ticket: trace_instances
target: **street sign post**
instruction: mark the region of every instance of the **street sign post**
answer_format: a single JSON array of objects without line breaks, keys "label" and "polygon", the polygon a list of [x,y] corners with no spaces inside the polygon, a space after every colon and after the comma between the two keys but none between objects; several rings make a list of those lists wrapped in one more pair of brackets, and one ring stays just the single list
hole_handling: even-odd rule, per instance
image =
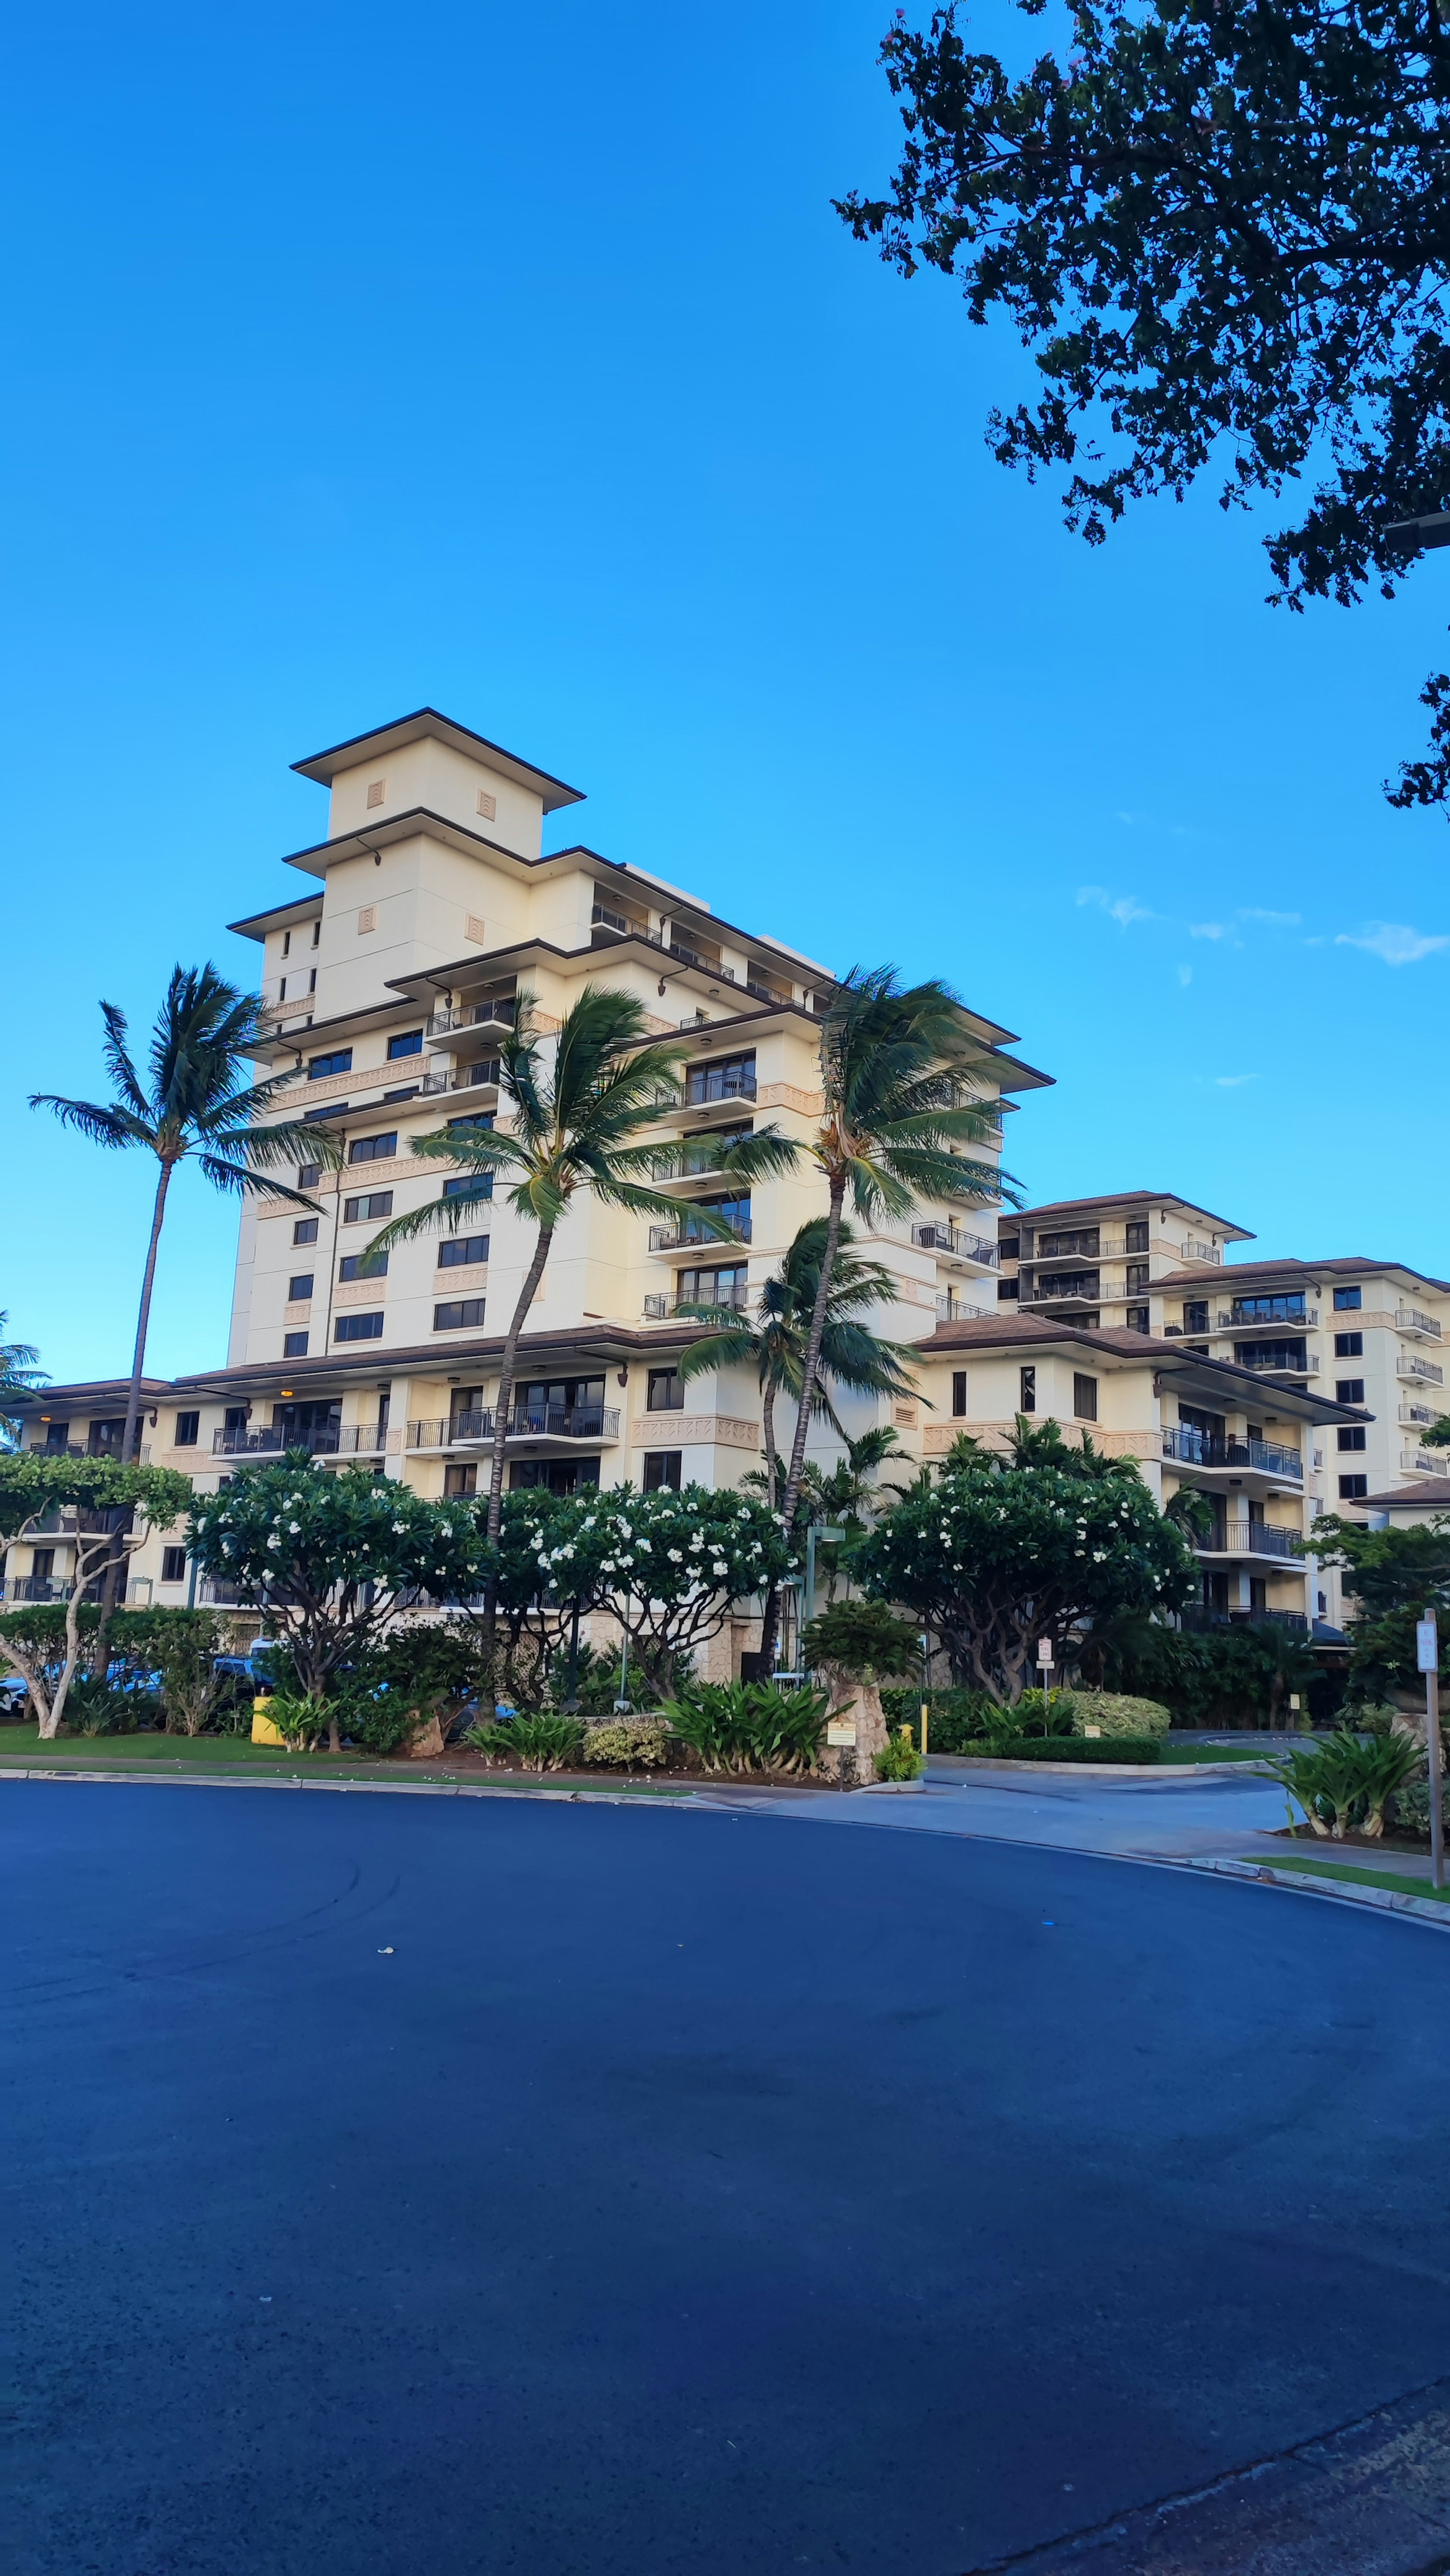
[{"label": "street sign post", "polygon": [[1417,1663],[1426,1680],[1426,1736],[1428,1761],[1432,1883],[1438,1889],[1445,1885],[1438,1675],[1439,1652],[1437,1615],[1431,1606],[1416,1626]]}]

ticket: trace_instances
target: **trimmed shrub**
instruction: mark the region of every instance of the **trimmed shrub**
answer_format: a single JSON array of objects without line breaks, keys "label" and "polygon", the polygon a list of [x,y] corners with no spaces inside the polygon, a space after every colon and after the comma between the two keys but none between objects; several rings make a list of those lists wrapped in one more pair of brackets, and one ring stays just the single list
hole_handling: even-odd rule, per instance
[{"label": "trimmed shrub", "polygon": [[612,1717],[585,1727],[582,1748],[582,1761],[591,1764],[617,1764],[637,1768],[659,1768],[667,1761],[671,1742],[670,1730],[663,1720],[630,1716]]},{"label": "trimmed shrub", "polygon": [[559,1713],[520,1713],[506,1723],[471,1728],[463,1740],[493,1757],[515,1755],[523,1768],[537,1772],[562,1770],[579,1751],[584,1731],[583,1721]]},{"label": "trimmed shrub", "polygon": [[1138,1738],[1165,1735],[1172,1721],[1169,1707],[1153,1699],[1076,1687],[1068,1696],[1074,1732],[1084,1735],[1089,1727],[1097,1727],[1104,1739],[1126,1736]]},{"label": "trimmed shrub", "polygon": [[922,1757],[909,1732],[904,1730],[891,1734],[886,1746],[874,1754],[874,1767],[877,1779],[883,1781],[909,1781],[919,1777],[924,1767]]},{"label": "trimmed shrub", "polygon": [[1000,1737],[993,1744],[974,1743],[964,1748],[971,1757],[984,1759],[1143,1765],[1157,1764],[1161,1757],[1160,1741],[1156,1736],[1134,1737],[1118,1736],[1092,1742],[1077,1736],[1044,1738],[1040,1737]]}]

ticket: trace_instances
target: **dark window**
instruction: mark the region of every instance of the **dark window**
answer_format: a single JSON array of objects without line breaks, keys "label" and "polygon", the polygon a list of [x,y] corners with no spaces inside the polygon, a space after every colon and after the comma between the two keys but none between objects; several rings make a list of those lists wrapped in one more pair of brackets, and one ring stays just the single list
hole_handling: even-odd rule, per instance
[{"label": "dark window", "polygon": [[542,1489],[557,1495],[568,1495],[578,1491],[598,1489],[599,1481],[599,1462],[595,1459],[522,1461],[510,1467],[510,1490]]},{"label": "dark window", "polygon": [[199,1433],[199,1410],[177,1412],[174,1422],[173,1446],[189,1446],[197,1444]]},{"label": "dark window", "polygon": [[1125,1318],[1126,1328],[1145,1334],[1150,1333],[1150,1309],[1145,1305],[1134,1305],[1127,1308]]},{"label": "dark window", "polygon": [[123,1417],[90,1421],[88,1447],[92,1456],[120,1455],[124,1441],[125,1421]]},{"label": "dark window", "polygon": [[31,1569],[32,1577],[47,1581],[53,1578],[55,1551],[53,1547],[35,1547],[32,1551],[32,1562]]},{"label": "dark window", "polygon": [[308,1079],[317,1079],[349,1072],[352,1067],[352,1052],[350,1048],[315,1057],[309,1061]]},{"label": "dark window", "polygon": [[473,1496],[477,1490],[477,1465],[472,1463],[465,1465],[449,1465],[445,1471],[445,1496],[454,1497]]},{"label": "dark window", "polygon": [[1036,1407],[1036,1365],[1021,1367],[1019,1385],[1019,1409],[1025,1414],[1035,1413]]},{"label": "dark window", "polygon": [[672,1368],[650,1369],[648,1374],[647,1409],[651,1411],[684,1409],[684,1390],[677,1370]]},{"label": "dark window", "polygon": [[455,1237],[440,1244],[438,1258],[438,1267],[471,1266],[488,1262],[490,1242],[489,1235]]},{"label": "dark window", "polygon": [[690,1069],[686,1079],[684,1098],[689,1106],[737,1097],[754,1098],[756,1091],[756,1060],[754,1051]]},{"label": "dark window", "polygon": [[1233,1301],[1231,1312],[1233,1322],[1251,1324],[1284,1322],[1302,1324],[1306,1316],[1306,1303],[1304,1293],[1300,1291],[1241,1296]]},{"label": "dark window", "polygon": [[1358,1311],[1362,1305],[1362,1292],[1359,1286],[1336,1288],[1333,1293],[1333,1304],[1336,1311]]},{"label": "dark window", "polygon": [[434,1304],[433,1327],[435,1332],[473,1328],[483,1324],[485,1315],[485,1299],[481,1298],[455,1300]]},{"label": "dark window", "polygon": [[388,1159],[395,1155],[397,1146],[397,1131],[388,1131],[383,1133],[355,1139],[349,1147],[349,1160],[353,1165],[371,1160]]},{"label": "dark window", "polygon": [[1368,1479],[1366,1474],[1341,1474],[1338,1479],[1338,1491],[1340,1499],[1363,1499],[1367,1494]]},{"label": "dark window", "polygon": [[676,1273],[676,1300],[681,1303],[724,1306],[743,1311],[748,1303],[748,1266],[744,1263],[710,1268],[692,1268]]},{"label": "dark window", "polygon": [[449,1119],[446,1124],[449,1131],[472,1128],[487,1130],[492,1130],[495,1124],[495,1112],[479,1110],[469,1115]]},{"label": "dark window", "polygon": [[1337,1359],[1346,1358],[1359,1358],[1363,1356],[1363,1337],[1360,1331],[1336,1333],[1334,1337],[1334,1354]]},{"label": "dark window", "polygon": [[343,1212],[343,1223],[349,1225],[364,1221],[380,1221],[392,1215],[393,1193],[389,1190],[345,1198]]},{"label": "dark window", "polygon": [[387,1274],[389,1255],[385,1252],[374,1257],[370,1267],[364,1268],[368,1255],[344,1256],[339,1263],[339,1279],[344,1282],[371,1277],[380,1277]]},{"label": "dark window", "polygon": [[1235,1359],[1239,1365],[1256,1369],[1293,1374],[1307,1373],[1306,1344],[1302,1338],[1286,1338],[1235,1342]]},{"label": "dark window", "polygon": [[305,1357],[308,1353],[309,1337],[307,1331],[295,1331],[284,1334],[283,1356],[288,1359]]},{"label": "dark window", "polygon": [[319,1185],[321,1177],[321,1166],[316,1163],[304,1163],[298,1166],[297,1185],[300,1190],[307,1191],[315,1188]]},{"label": "dark window", "polygon": [[1076,1256],[1098,1257],[1100,1244],[1100,1229],[1092,1228],[1044,1233],[1038,1239],[1038,1259],[1058,1259]]},{"label": "dark window", "polygon": [[495,1175],[487,1174],[444,1180],[442,1194],[444,1199],[464,1198],[481,1201],[492,1200]]},{"label": "dark window", "polygon": [[1365,1382],[1362,1378],[1340,1379],[1336,1383],[1336,1401],[1343,1404],[1363,1405]]},{"label": "dark window", "polygon": [[1182,1310],[1182,1325],[1184,1333],[1192,1335],[1206,1334],[1209,1328],[1208,1319],[1208,1307],[1206,1301],[1185,1301]]},{"label": "dark window", "polygon": [[288,1296],[289,1302],[298,1302],[310,1299],[313,1293],[314,1274],[294,1274],[289,1280]]},{"label": "dark window", "polygon": [[52,1453],[64,1453],[68,1447],[70,1426],[68,1420],[52,1420],[46,1426],[45,1449]]},{"label": "dark window", "polygon": [[999,1257],[1001,1261],[1017,1261],[1020,1257],[1020,1236],[1010,1235],[999,1238]]},{"label": "dark window", "polygon": [[1340,1427],[1337,1437],[1337,1446],[1341,1452],[1364,1451],[1367,1445],[1366,1429],[1362,1426]]},{"label": "dark window", "polygon": [[350,1116],[350,1104],[344,1101],[304,1112],[304,1123],[316,1123],[341,1119]]},{"label": "dark window", "polygon": [[1147,1220],[1132,1220],[1127,1222],[1125,1232],[1125,1249],[1127,1253],[1146,1253],[1149,1249],[1149,1226]]},{"label": "dark window", "polygon": [[646,1452],[644,1460],[643,1491],[649,1492],[665,1489],[680,1490],[682,1480],[682,1452],[678,1451]]},{"label": "dark window", "polygon": [[392,1037],[388,1043],[387,1053],[390,1061],[421,1054],[423,1042],[422,1028]]},{"label": "dark window", "polygon": [[1139,1262],[1131,1262],[1126,1266],[1125,1281],[1126,1292],[1130,1295],[1139,1294],[1149,1287],[1149,1267],[1147,1263]]},{"label": "dark window", "polygon": [[170,1546],[163,1549],[161,1575],[162,1584],[179,1584],[186,1580],[186,1549],[182,1546]]},{"label": "dark window", "polygon": [[1000,1279],[998,1285],[998,1301],[1016,1300],[1019,1295],[1019,1278],[1015,1277]]},{"label": "dark window", "polygon": [[233,1406],[225,1409],[224,1421],[226,1430],[230,1432],[244,1430],[249,1417],[249,1408],[245,1406]]},{"label": "dark window", "polygon": [[312,1245],[318,1240],[319,1221],[316,1217],[297,1220],[294,1224],[293,1233],[293,1246]]},{"label": "dark window", "polygon": [[383,1096],[384,1103],[388,1104],[408,1100],[418,1095],[419,1085],[387,1090]]},{"label": "dark window", "polygon": [[338,1342],[359,1341],[381,1338],[385,1319],[381,1312],[338,1316],[334,1326],[334,1340]]},{"label": "dark window", "polygon": [[1074,1373],[1074,1414],[1078,1420],[1096,1421],[1098,1417],[1098,1382],[1094,1376]]},{"label": "dark window", "polygon": [[967,1373],[963,1371],[953,1372],[952,1383],[952,1411],[954,1417],[965,1417],[967,1412]]}]

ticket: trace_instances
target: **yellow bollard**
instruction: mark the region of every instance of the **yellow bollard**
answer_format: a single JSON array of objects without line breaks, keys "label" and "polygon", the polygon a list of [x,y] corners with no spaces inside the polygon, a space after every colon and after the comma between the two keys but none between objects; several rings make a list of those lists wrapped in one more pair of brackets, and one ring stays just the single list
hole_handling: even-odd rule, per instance
[{"label": "yellow bollard", "polygon": [[921,1732],[921,1752],[923,1760],[927,1758],[928,1744],[929,1705],[924,1698],[920,1710]]},{"label": "yellow bollard", "polygon": [[268,1703],[266,1697],[256,1696],[253,1701],[251,1740],[254,1744],[285,1748],[286,1740],[266,1714]]}]

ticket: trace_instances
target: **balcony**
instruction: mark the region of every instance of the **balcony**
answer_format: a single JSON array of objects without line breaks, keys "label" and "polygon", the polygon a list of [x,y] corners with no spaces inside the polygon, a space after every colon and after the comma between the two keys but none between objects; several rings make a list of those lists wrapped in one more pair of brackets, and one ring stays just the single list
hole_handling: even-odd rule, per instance
[{"label": "balcony", "polygon": [[980,1306],[968,1303],[949,1290],[935,1292],[935,1306],[938,1323],[946,1323],[962,1320],[993,1320],[990,1311]]},{"label": "balcony", "polygon": [[1185,1237],[1181,1248],[1183,1259],[1187,1262],[1209,1263],[1221,1265],[1223,1256],[1221,1248],[1192,1237]]},{"label": "balcony", "polygon": [[69,1584],[59,1578],[32,1575],[7,1579],[4,1586],[4,1597],[12,1603],[56,1603],[65,1601],[69,1595]]},{"label": "balcony", "polygon": [[1060,1277],[1056,1283],[1041,1282],[1018,1299],[1022,1311],[1035,1306],[1095,1308],[1101,1301],[1100,1277],[1096,1271]]},{"label": "balcony", "polygon": [[595,902],[591,910],[591,928],[611,932],[620,937],[636,937],[656,946],[662,946],[662,935],[658,932],[650,929],[647,919],[635,918],[601,902]]},{"label": "balcony", "polygon": [[1317,1355],[1309,1353],[1302,1342],[1287,1339],[1282,1342],[1255,1342],[1236,1349],[1234,1364],[1251,1373],[1272,1378],[1306,1377],[1318,1373],[1320,1364]]},{"label": "balcony", "polygon": [[1425,1474],[1443,1478],[1450,1474],[1450,1451],[1417,1449],[1402,1451],[1400,1458],[1401,1470],[1406,1473]]},{"label": "balcony", "polygon": [[224,1580],[203,1576],[198,1583],[197,1598],[201,1606],[252,1609],[262,1609],[265,1605],[258,1600],[254,1589]]},{"label": "balcony", "polygon": [[1439,1386],[1444,1384],[1444,1369],[1442,1365],[1407,1352],[1400,1352],[1396,1364],[1396,1376],[1400,1379]]},{"label": "balcony", "polygon": [[[645,1320],[666,1320],[685,1311],[707,1303],[719,1309],[740,1313],[748,1312],[749,1288],[744,1284],[730,1286],[711,1299],[685,1299],[661,1293],[649,1293],[643,1298],[642,1310]],[[687,1320],[697,1320],[687,1314]]]},{"label": "balcony", "polygon": [[1164,1459],[1200,1468],[1243,1469],[1302,1483],[1304,1470],[1301,1452],[1266,1441],[1211,1435],[1182,1425],[1166,1427],[1162,1433]]},{"label": "balcony", "polygon": [[708,1106],[720,1101],[757,1098],[757,1082],[754,1064],[743,1066],[726,1062],[720,1065],[694,1068],[688,1074],[680,1106],[691,1108]]},{"label": "balcony", "polygon": [[789,989],[777,988],[748,974],[745,980],[745,988],[748,993],[763,1003],[777,1007],[787,1007],[791,1005],[793,997]]},{"label": "balcony", "polygon": [[1261,1300],[1234,1301],[1229,1311],[1218,1310],[1217,1331],[1271,1333],[1277,1328],[1295,1333],[1318,1327],[1320,1313],[1292,1300],[1275,1297]]},{"label": "balcony", "polygon": [[[613,1406],[518,1405],[506,1431],[506,1442],[550,1440],[598,1445],[616,1442],[619,1435],[619,1410]],[[456,1413],[450,1420],[418,1421],[408,1424],[407,1446],[410,1450],[492,1446],[498,1416],[494,1408]]]},{"label": "balcony", "polygon": [[997,1268],[999,1260],[998,1245],[967,1232],[948,1222],[933,1220],[917,1223],[912,1230],[913,1240],[919,1247],[984,1267]]},{"label": "balcony", "polygon": [[722,1128],[711,1131],[700,1141],[687,1141],[675,1148],[663,1150],[651,1160],[651,1174],[657,1185],[721,1176],[721,1156],[750,1136],[749,1126],[737,1129]]},{"label": "balcony", "polygon": [[480,1004],[455,1006],[435,1010],[428,1019],[426,1033],[430,1039],[448,1037],[465,1031],[474,1036],[485,1030],[491,1037],[501,1038],[511,1033],[514,1025],[513,1005],[491,1000]]},{"label": "balcony", "polygon": [[1302,1636],[1308,1633],[1308,1620],[1304,1613],[1262,1609],[1218,1610],[1195,1604],[1179,1613],[1179,1625],[1187,1633],[1206,1633],[1229,1627],[1269,1626]]},{"label": "balcony", "polygon": [[1302,1562],[1298,1552],[1303,1533],[1253,1520],[1224,1522],[1216,1533],[1194,1541],[1199,1555],[1262,1558],[1297,1564]]},{"label": "balcony", "polygon": [[724,1219],[729,1231],[725,1237],[710,1233],[688,1219],[678,1226],[668,1223],[650,1226],[649,1249],[652,1254],[672,1254],[686,1248],[697,1249],[731,1240],[748,1243],[752,1238],[752,1218],[748,1207]]},{"label": "balcony", "polygon": [[1397,1410],[1397,1419],[1401,1425],[1418,1425],[1427,1429],[1443,1418],[1443,1414],[1427,1404],[1407,1402],[1400,1404]]},{"label": "balcony", "polygon": [[290,1429],[282,1425],[218,1429],[213,1432],[213,1456],[278,1455],[289,1449],[302,1449],[315,1456],[381,1454],[385,1448],[386,1426],[375,1423],[349,1426],[337,1424],[313,1426],[307,1429]]},{"label": "balcony", "polygon": [[1400,1333],[1411,1337],[1439,1341],[1443,1338],[1441,1324],[1421,1311],[1410,1306],[1401,1305],[1397,1309],[1395,1319],[1396,1330]]}]

